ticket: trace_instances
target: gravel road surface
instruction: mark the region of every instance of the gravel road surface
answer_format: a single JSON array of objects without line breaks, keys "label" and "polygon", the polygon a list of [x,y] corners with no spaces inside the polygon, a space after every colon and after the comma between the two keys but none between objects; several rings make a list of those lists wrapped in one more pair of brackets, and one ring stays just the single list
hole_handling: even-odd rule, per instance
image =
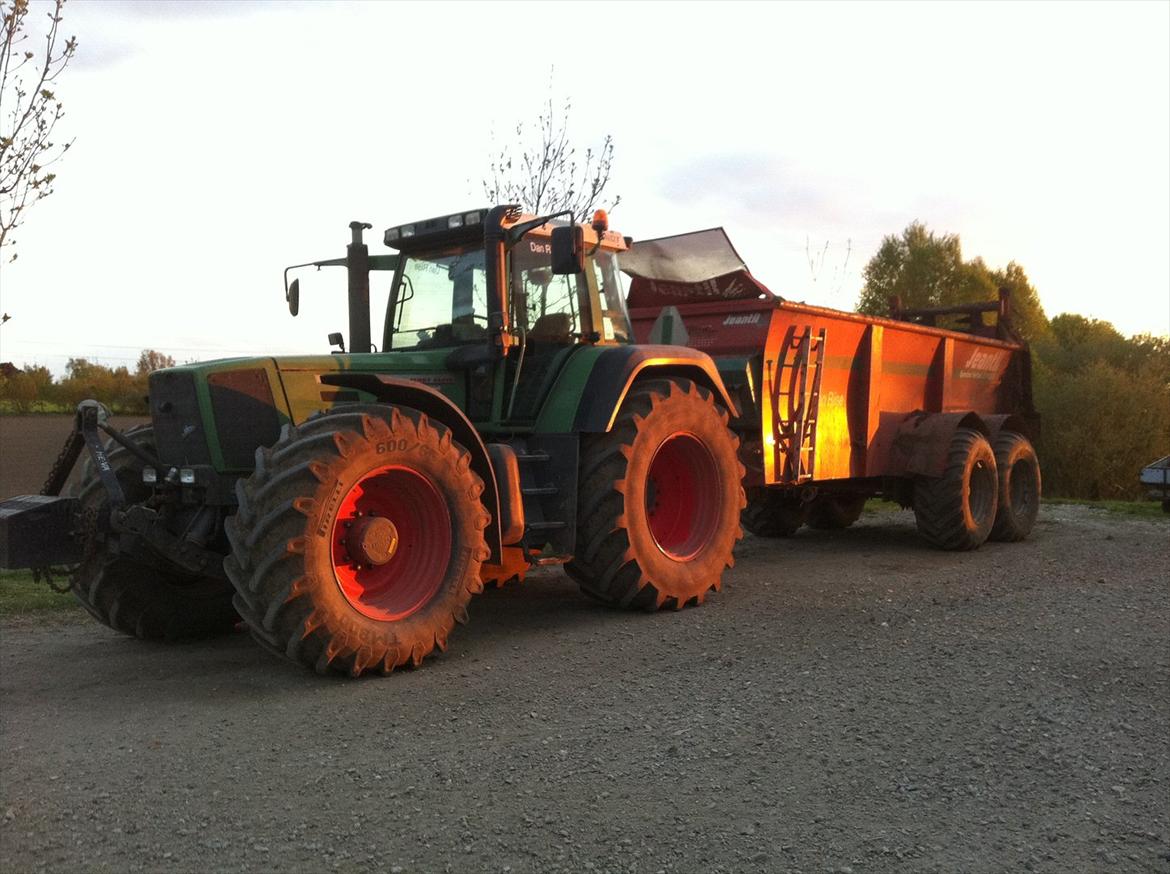
[{"label": "gravel road surface", "polygon": [[919,543],[907,512],[874,513],[843,534],[804,532],[791,541],[744,540],[723,592],[701,608],[646,616],[596,608],[557,572],[479,598],[448,653],[415,670],[359,681],[318,677],[268,656],[244,636],[179,648],[142,644],[80,619],[1,626],[0,868],[6,871],[636,871],[1170,871],[1170,524],[1074,507],[1046,507],[1033,541],[958,555],[935,552]]}]

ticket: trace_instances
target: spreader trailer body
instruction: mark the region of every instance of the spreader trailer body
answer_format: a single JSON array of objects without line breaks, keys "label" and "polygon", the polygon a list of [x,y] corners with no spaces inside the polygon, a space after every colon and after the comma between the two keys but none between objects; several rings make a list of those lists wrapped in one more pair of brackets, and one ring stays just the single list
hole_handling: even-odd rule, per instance
[{"label": "spreader trailer body", "polygon": [[[894,300],[890,319],[789,302],[773,294],[752,276],[720,229],[639,243],[621,262],[632,278],[628,301],[636,340],[681,343],[711,355],[739,409],[732,426],[740,438],[749,504],[744,513],[744,526],[760,535],[786,536],[806,523],[822,528],[845,527],[858,517],[866,497],[881,495],[915,509],[920,529],[932,543],[943,548],[972,549],[989,537],[1015,541],[1030,532],[1038,507],[1041,476],[1032,443],[1039,422],[1032,403],[1030,353],[1011,331],[1009,294],[993,302],[932,310],[906,311]],[[936,326],[938,321],[955,323],[956,331]]]}]

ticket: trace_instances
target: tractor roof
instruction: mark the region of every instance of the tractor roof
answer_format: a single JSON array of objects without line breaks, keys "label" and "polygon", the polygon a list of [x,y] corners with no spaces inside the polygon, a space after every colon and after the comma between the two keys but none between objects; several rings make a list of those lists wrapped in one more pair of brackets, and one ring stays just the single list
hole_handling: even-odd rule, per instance
[{"label": "tractor roof", "polygon": [[[389,247],[403,251],[413,250],[482,239],[484,222],[489,214],[489,208],[479,208],[400,225],[386,229],[383,242]],[[607,229],[602,235],[601,244],[603,248],[613,251],[625,251],[628,247],[621,235]],[[517,212],[502,221],[502,227],[507,228],[535,219],[536,215]],[[537,227],[528,233],[537,237],[550,237],[553,226],[566,224],[562,221],[553,221]],[[586,243],[591,246],[598,243],[597,233],[589,224],[583,226]]]}]

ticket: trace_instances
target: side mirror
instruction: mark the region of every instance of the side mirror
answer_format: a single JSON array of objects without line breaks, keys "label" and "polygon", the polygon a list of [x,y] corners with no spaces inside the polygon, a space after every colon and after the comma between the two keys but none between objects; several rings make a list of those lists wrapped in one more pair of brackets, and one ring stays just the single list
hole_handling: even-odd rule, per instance
[{"label": "side mirror", "polygon": [[286,291],[286,298],[290,313],[294,318],[299,314],[299,279],[294,279]]},{"label": "side mirror", "polygon": [[345,354],[345,348],[343,336],[341,332],[333,332],[328,335],[328,341],[331,346],[338,346],[341,353]]},{"label": "side mirror", "polygon": [[572,275],[585,271],[585,261],[584,230],[579,224],[553,228],[551,234],[551,270],[554,275]]}]

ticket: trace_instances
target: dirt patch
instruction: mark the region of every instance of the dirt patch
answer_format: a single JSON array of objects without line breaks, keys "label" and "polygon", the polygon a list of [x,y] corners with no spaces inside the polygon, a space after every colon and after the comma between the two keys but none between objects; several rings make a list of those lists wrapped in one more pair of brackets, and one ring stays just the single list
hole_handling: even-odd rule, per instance
[{"label": "dirt patch", "polygon": [[698,609],[647,615],[600,609],[557,572],[474,599],[471,623],[452,638],[450,650],[419,669],[359,682],[319,677],[263,653],[246,635],[178,647],[145,644],[92,625],[0,626],[0,750],[0,866],[7,870],[562,871],[1167,871],[1170,867],[1170,605],[1164,555],[1170,527],[1165,523],[1061,506],[1045,510],[1033,541],[990,545],[964,556],[923,547],[906,512],[871,514],[847,533],[805,532],[789,541],[744,540],[723,591]]},{"label": "dirt patch", "polygon": [[[15,495],[39,493],[73,425],[73,417],[65,415],[0,415],[0,499]],[[111,417],[111,424],[121,430],[150,421],[148,417]]]}]

